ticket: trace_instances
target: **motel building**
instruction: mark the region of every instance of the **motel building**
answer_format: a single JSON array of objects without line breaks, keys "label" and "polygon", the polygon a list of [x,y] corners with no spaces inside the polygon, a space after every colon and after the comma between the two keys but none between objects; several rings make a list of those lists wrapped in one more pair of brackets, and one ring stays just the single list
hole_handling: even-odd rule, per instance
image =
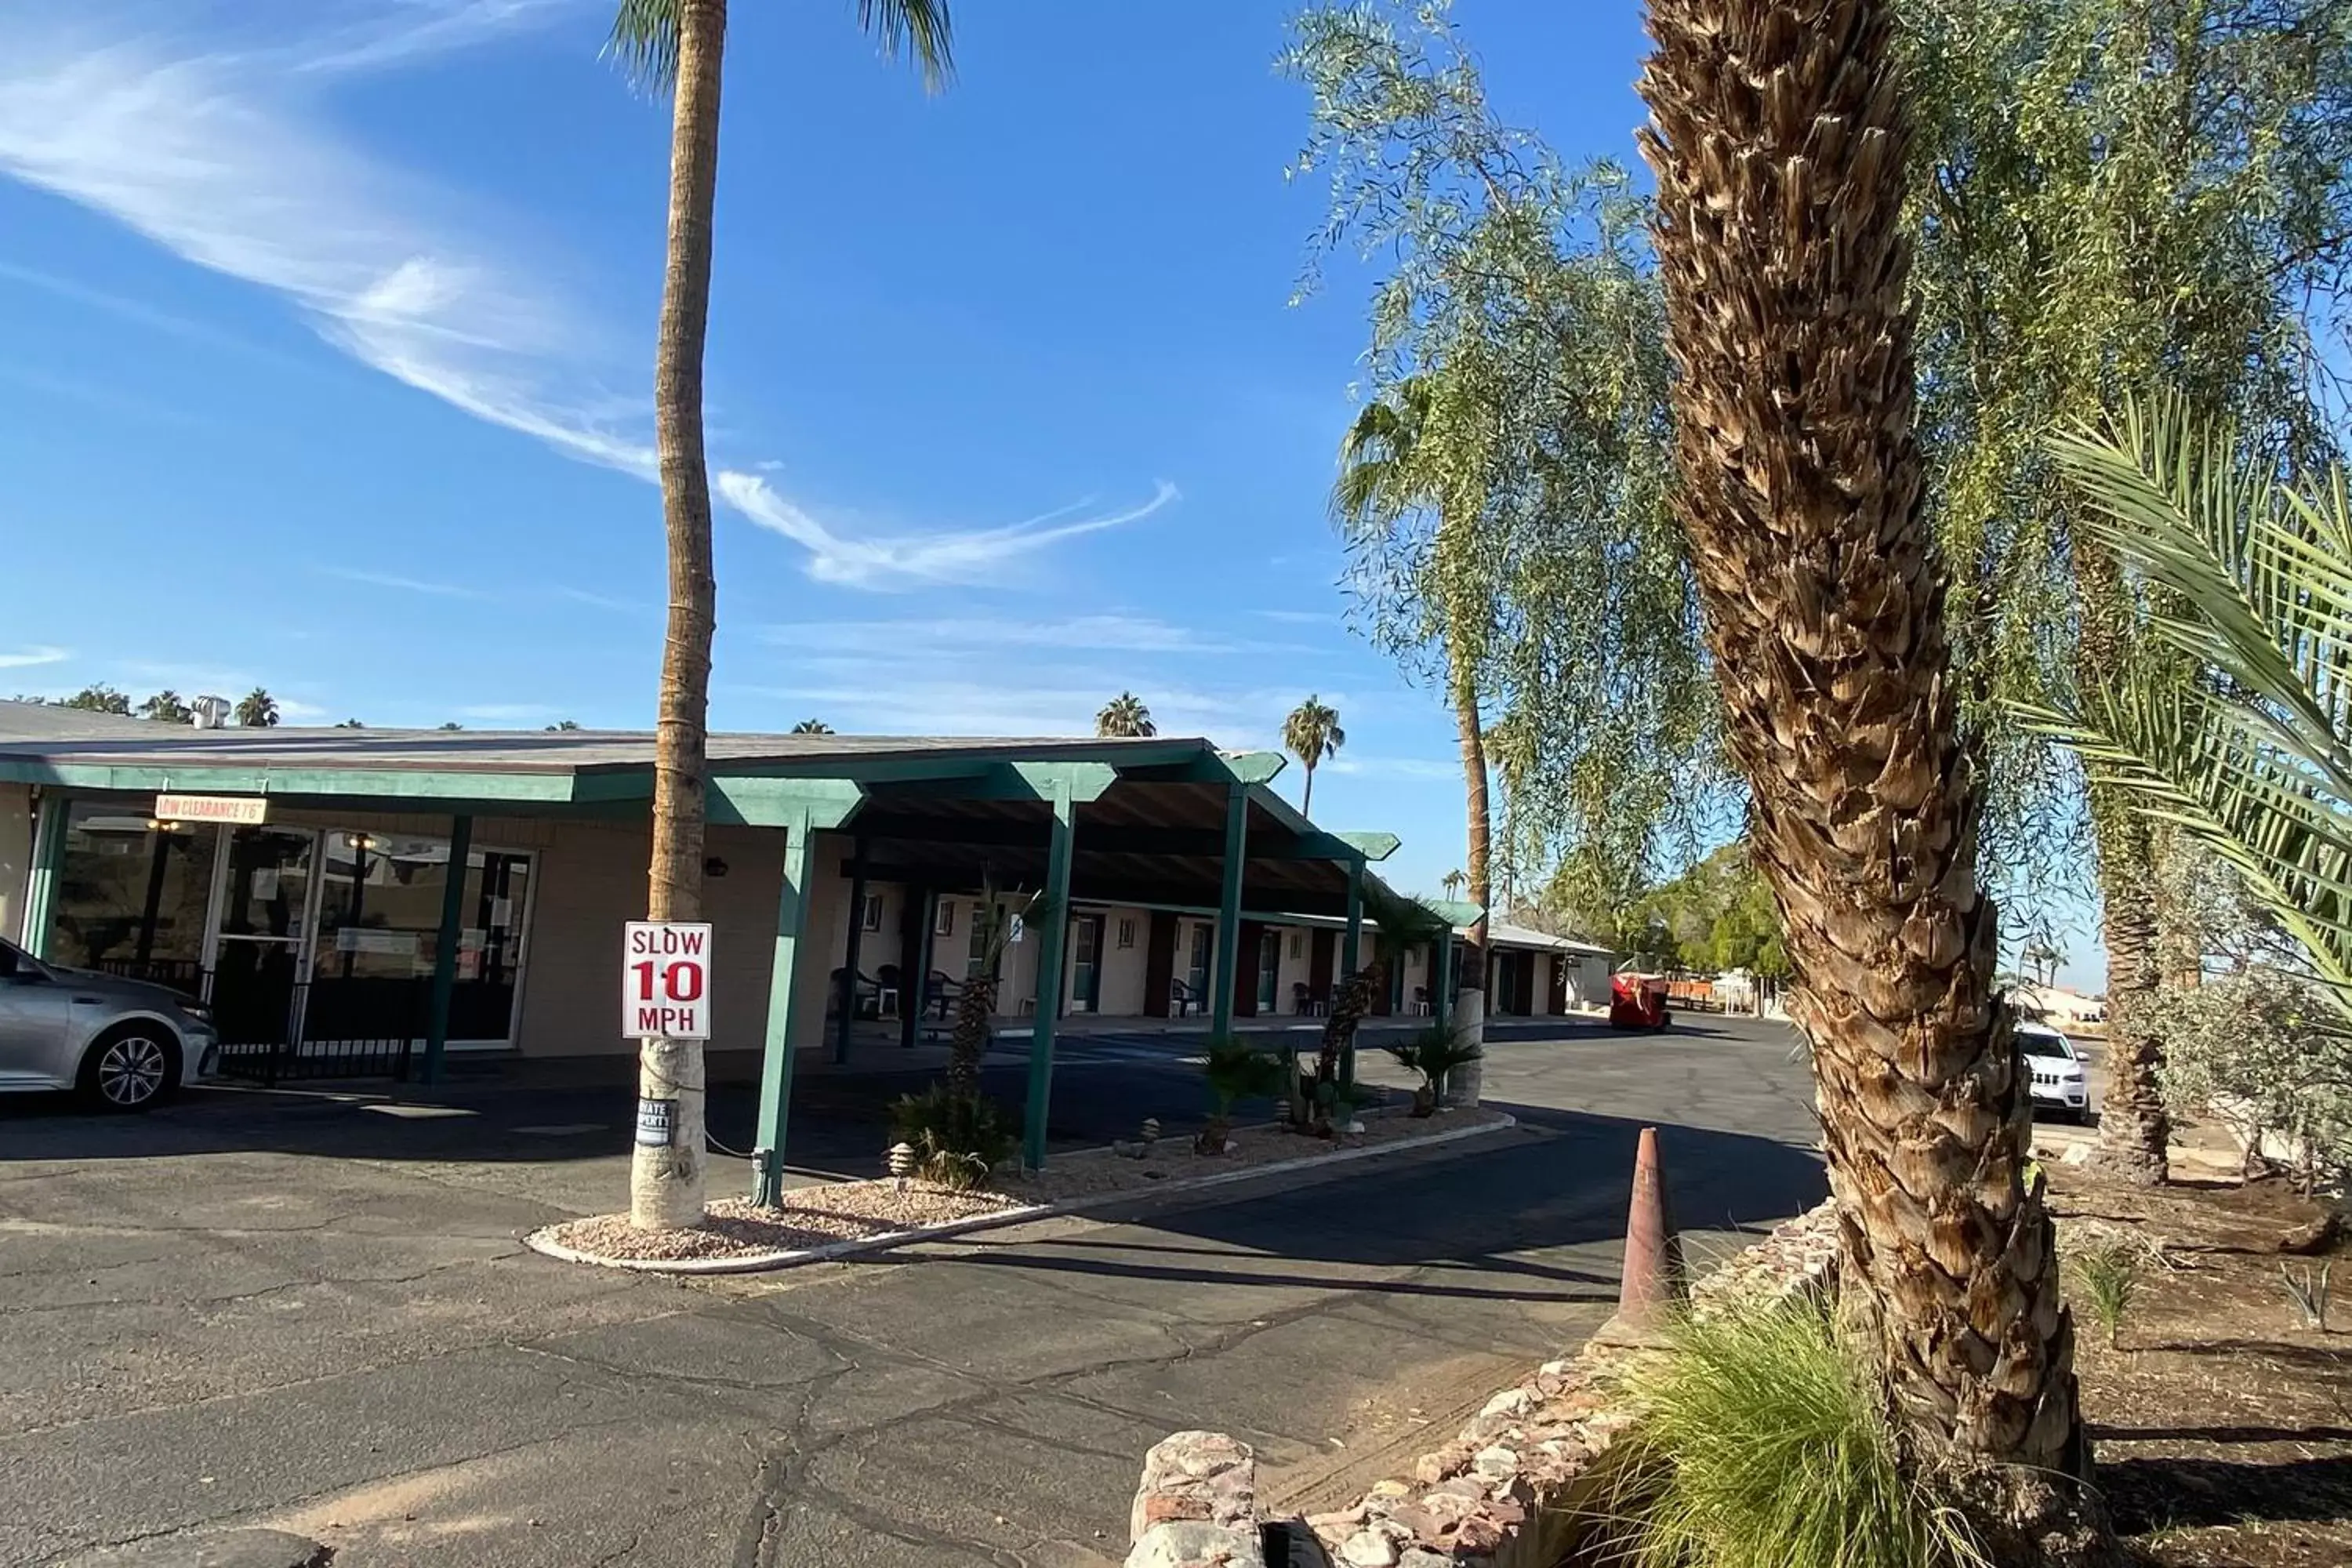
[{"label": "motel building", "polygon": [[[625,923],[643,915],[655,769],[649,733],[195,728],[0,701],[0,932],[47,962],[163,982],[207,1004],[222,1039],[222,1074],[271,1082],[325,1077],[439,1078],[451,1058],[628,1056],[619,1007]],[[709,742],[704,919],[712,924],[710,1050],[759,1056],[766,1073],[761,1142],[776,1149],[793,1068],[946,1032],[957,987],[979,967],[985,888],[1006,908],[1040,890],[1068,915],[1027,929],[1002,963],[999,1026],[1031,1037],[1032,1094],[1048,1078],[1057,1027],[1239,1029],[1312,1023],[1362,948],[1361,887],[1399,842],[1390,834],[1319,828],[1274,791],[1280,753],[1220,752],[1202,739],[1037,740],[714,734]],[[1609,954],[1538,932],[1490,931],[1489,1014],[1544,1016],[1606,1003]],[[1377,1009],[1396,1016],[1443,1016],[1454,942],[1411,952]],[[1475,909],[1436,904],[1459,927]]]}]

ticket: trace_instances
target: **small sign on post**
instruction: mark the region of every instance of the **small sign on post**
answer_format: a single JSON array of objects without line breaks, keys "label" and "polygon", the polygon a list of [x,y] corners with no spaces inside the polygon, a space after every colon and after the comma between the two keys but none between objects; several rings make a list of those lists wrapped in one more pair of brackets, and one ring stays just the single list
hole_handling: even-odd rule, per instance
[{"label": "small sign on post", "polygon": [[625,928],[624,963],[624,1036],[708,1040],[711,1008],[709,963],[712,927],[707,923],[632,921]]}]

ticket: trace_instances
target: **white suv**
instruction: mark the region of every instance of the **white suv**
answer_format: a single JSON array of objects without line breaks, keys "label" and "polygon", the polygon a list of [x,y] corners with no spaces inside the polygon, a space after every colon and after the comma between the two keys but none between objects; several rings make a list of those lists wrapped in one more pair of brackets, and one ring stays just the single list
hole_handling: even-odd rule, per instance
[{"label": "white suv", "polygon": [[2083,1121],[2088,1111],[2087,1079],[2079,1055],[2070,1040],[2061,1033],[2037,1023],[2020,1023],[2013,1031],[2024,1060],[2031,1072],[2031,1097],[2037,1110],[2047,1109],[2071,1121]]}]

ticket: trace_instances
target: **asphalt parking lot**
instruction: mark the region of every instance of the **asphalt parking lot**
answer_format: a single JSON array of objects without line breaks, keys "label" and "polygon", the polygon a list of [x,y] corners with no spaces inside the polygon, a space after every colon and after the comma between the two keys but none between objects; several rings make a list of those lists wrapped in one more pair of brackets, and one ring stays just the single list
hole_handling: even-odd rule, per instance
[{"label": "asphalt parking lot", "polygon": [[[561,1266],[519,1246],[534,1226],[620,1200],[625,1107],[484,1088],[444,1100],[205,1096],[141,1121],[100,1120],[16,1104],[0,1114],[0,1566],[68,1562],[110,1543],[158,1541],[176,1550],[246,1526],[285,1529],[336,1547],[340,1565],[1097,1563],[1122,1556],[1125,1510],[1143,1450],[1171,1429],[1208,1425],[1258,1444],[1276,1494],[1307,1507],[1364,1483],[1444,1436],[1494,1387],[1573,1344],[1611,1310],[1634,1134],[1660,1124],[1676,1213],[1701,1253],[1820,1197],[1809,1091],[1784,1026],[1710,1020],[1645,1037],[1578,1027],[1491,1047],[1485,1092],[1520,1116],[1517,1130],[1446,1147],[991,1232],[857,1262],[697,1285]],[[1118,1042],[1056,1083],[1109,1125],[1195,1089],[1181,1044]],[[838,1134],[839,1163],[870,1166],[873,1128],[855,1121]],[[824,1163],[823,1113],[803,1103],[795,1148]]]}]

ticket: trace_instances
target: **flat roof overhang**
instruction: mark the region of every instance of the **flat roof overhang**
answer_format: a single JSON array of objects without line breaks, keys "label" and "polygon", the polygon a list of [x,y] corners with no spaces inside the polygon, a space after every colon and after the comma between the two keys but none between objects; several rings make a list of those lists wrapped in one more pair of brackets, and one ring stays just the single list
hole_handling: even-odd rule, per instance
[{"label": "flat roof overhang", "polygon": [[[706,773],[707,815],[712,824],[780,827],[800,822],[852,835],[869,876],[948,887],[1043,885],[1056,798],[1073,803],[1073,901],[1218,907],[1228,801],[1237,788],[1247,804],[1243,906],[1304,915],[1344,916],[1355,865],[1381,861],[1399,846],[1390,833],[1337,833],[1318,827],[1269,787],[1286,762],[1280,752],[1221,752],[1203,739],[1001,741],[877,737],[712,735]],[[653,795],[652,736],[574,731],[519,733],[274,730],[69,739],[0,738],[0,779],[90,792],[258,795],[299,808],[614,819],[646,812]]]}]

